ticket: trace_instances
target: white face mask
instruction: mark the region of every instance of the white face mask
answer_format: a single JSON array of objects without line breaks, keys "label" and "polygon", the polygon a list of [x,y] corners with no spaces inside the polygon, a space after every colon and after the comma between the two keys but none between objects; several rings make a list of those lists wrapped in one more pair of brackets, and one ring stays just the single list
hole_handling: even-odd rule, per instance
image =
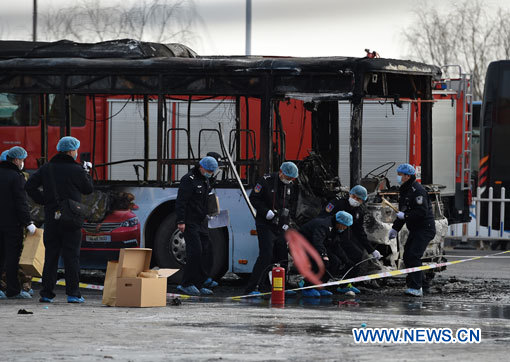
[{"label": "white face mask", "polygon": [[287,179],[282,176],[280,176],[280,180],[286,185],[288,185],[292,183],[292,181]]},{"label": "white face mask", "polygon": [[396,179],[398,184],[401,185],[402,183],[402,177],[401,175],[397,175],[397,178]]},{"label": "white face mask", "polygon": [[20,170],[23,170],[24,166],[24,161],[22,161],[20,166],[18,166]]},{"label": "white face mask", "polygon": [[353,207],[358,207],[360,206],[360,202],[359,202],[353,198],[351,196],[349,199],[349,204]]}]

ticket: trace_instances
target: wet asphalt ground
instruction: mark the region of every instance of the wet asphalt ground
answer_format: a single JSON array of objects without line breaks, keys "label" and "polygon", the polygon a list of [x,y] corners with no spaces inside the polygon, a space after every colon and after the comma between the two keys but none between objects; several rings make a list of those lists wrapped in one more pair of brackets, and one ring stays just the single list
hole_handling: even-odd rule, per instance
[{"label": "wet asphalt ground", "polygon": [[[354,299],[339,295],[326,299],[288,298],[284,308],[273,308],[268,300],[260,299],[237,302],[226,299],[243,291],[243,281],[232,278],[223,279],[213,298],[183,299],[181,304],[169,302],[165,308],[116,308],[101,306],[101,292],[85,290],[86,303],[82,305],[66,304],[64,289],[59,286],[55,303],[46,305],[38,303],[36,299],[25,301],[0,301],[0,360],[33,361],[62,360],[90,361],[119,360],[123,361],[196,360],[334,360],[340,361],[405,360],[454,360],[458,361],[507,360],[510,352],[510,255],[506,255],[458,264],[437,275],[432,284],[430,293],[421,299],[403,296],[404,278],[385,279],[377,289],[372,286],[360,286],[361,294]],[[480,344],[357,344],[353,342],[352,329],[363,326],[367,328],[387,327],[404,328],[481,328],[482,340]],[[468,250],[448,252],[449,260],[494,253]],[[17,315],[19,308],[31,311],[32,315]]]}]

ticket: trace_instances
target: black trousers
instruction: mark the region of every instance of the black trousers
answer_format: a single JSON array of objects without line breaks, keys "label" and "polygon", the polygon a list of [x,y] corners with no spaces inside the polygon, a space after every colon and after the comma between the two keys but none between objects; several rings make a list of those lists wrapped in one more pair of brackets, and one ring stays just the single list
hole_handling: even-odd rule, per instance
[{"label": "black trousers", "polygon": [[346,259],[350,264],[355,264],[363,260],[363,257],[365,249],[353,235],[351,238],[347,238],[342,240],[340,244],[341,249],[344,251]]},{"label": "black trousers", "polygon": [[60,255],[62,254],[64,263],[66,287],[66,294],[69,296],[82,297],[79,288],[80,266],[80,251],[82,235],[80,229],[70,231],[61,229],[59,222],[53,220],[45,223],[44,235],[45,255],[45,262],[43,270],[41,296],[51,299],[55,297],[54,288],[56,284],[58,264]]},{"label": "black trousers", "polygon": [[328,255],[329,261],[325,262],[326,270],[321,280],[325,283],[332,277],[337,278],[341,277],[350,266],[348,262],[342,258],[338,254],[331,252],[328,248]]},{"label": "black trousers", "polygon": [[[344,238],[339,242],[334,243],[327,246],[327,252],[329,260],[326,264],[327,273],[323,276],[323,281],[325,282],[332,276],[336,278],[343,277],[346,272],[357,263],[363,260],[365,249],[354,236],[350,238]],[[352,277],[356,275],[358,271],[357,272],[357,267],[352,269],[346,277]]]},{"label": "black trousers", "polygon": [[274,227],[266,224],[256,224],[259,248],[259,255],[254,265],[250,279],[244,292],[249,293],[256,289],[265,270],[274,262],[283,261],[287,260],[288,253],[285,241],[283,239],[283,234],[279,234],[276,232]]},{"label": "black trousers", "polygon": [[[350,268],[353,264],[342,247],[338,244],[326,246],[327,251],[328,261],[323,260],[326,269],[324,273],[321,278],[321,281],[324,283],[328,282],[330,278],[338,278],[342,276],[348,268]],[[317,265],[314,260],[310,258],[310,262],[312,266],[312,269],[315,273],[319,270]],[[305,279],[305,286],[313,285]]]},{"label": "black trousers", "polygon": [[[429,243],[435,236],[435,228],[433,222],[429,227],[422,230],[411,231],[405,244],[403,258],[406,268],[417,267],[422,265],[421,258]],[[422,288],[424,277],[423,271],[418,271],[407,275],[406,280],[407,285],[409,288],[418,289]]]},{"label": "black trousers", "polygon": [[212,251],[211,244],[208,233],[207,220],[206,220],[200,224],[186,223],[185,226],[184,237],[186,244],[186,264],[184,268],[183,280],[181,284],[185,287],[193,285],[200,289],[210,274],[212,263]]},{"label": "black trousers", "polygon": [[18,277],[19,261],[22,249],[23,241],[23,227],[13,227],[11,228],[0,228],[0,275],[2,274],[2,270],[4,270],[6,274],[7,287],[6,294],[9,298],[18,295],[21,289]]}]

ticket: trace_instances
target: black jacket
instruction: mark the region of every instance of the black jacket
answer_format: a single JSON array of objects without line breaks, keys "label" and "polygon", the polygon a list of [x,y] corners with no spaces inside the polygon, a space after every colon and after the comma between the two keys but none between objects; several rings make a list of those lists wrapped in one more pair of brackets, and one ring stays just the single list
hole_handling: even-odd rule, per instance
[{"label": "black jacket", "polygon": [[399,191],[400,195],[399,200],[399,210],[405,213],[405,217],[404,220],[398,219],[394,220],[393,229],[400,231],[405,223],[410,231],[435,230],[434,218],[430,200],[427,192],[421,184],[417,182],[415,176],[414,176],[403,184],[401,186]]},{"label": "black jacket", "polygon": [[267,212],[271,210],[279,212],[284,208],[289,209],[290,213],[290,218],[292,219],[295,213],[297,203],[298,191],[295,183],[287,185],[280,181],[278,172],[265,175],[259,180],[252,190],[249,197],[250,201],[257,212],[256,219],[256,224],[263,224],[274,225],[273,221],[266,219]]},{"label": "black jacket", "polygon": [[328,217],[317,217],[304,224],[299,230],[303,235],[314,247],[322,257],[328,256],[330,258],[335,257],[347,265],[351,266],[353,263],[342,247],[342,244],[347,240],[353,239],[352,231],[350,227],[340,233],[336,228],[336,221],[334,216],[330,216]]},{"label": "black jacket", "polygon": [[25,185],[25,179],[23,174],[16,165],[8,161],[0,162],[0,198],[1,202],[0,213],[0,227],[27,227],[31,222],[30,213],[26,193],[24,189]]},{"label": "black jacket", "polygon": [[352,215],[353,219],[353,225],[349,228],[354,236],[358,241],[366,250],[370,255],[375,249],[370,241],[369,241],[366,233],[364,227],[365,210],[363,206],[353,207],[349,204],[348,198],[341,198],[337,196],[335,199],[331,200],[321,212],[319,216],[325,217],[331,215],[335,215],[339,211],[343,211],[347,212]]},{"label": "black jacket", "polygon": [[300,231],[303,235],[314,247],[319,253],[322,257],[327,256],[327,248],[328,244],[334,239],[337,233],[335,225],[336,221],[335,221],[334,217],[318,217],[313,219],[301,226]]},{"label": "black jacket", "polygon": [[[81,203],[82,194],[90,194],[94,191],[92,180],[89,174],[69,155],[62,153],[57,153],[50,161],[39,168],[27,181],[25,188],[29,196],[37,203],[45,206],[45,216],[47,221],[51,221],[54,217],[54,213],[58,208],[57,196],[54,191],[56,189],[60,200],[70,199]],[[50,171],[52,169],[55,187],[53,187]],[[43,191],[38,188],[42,185]]]},{"label": "black jacket", "polygon": [[176,207],[177,223],[192,224],[201,224],[206,217],[207,213],[207,202],[209,193],[211,190],[209,180],[202,175],[198,166],[196,166],[181,178],[176,203]]}]

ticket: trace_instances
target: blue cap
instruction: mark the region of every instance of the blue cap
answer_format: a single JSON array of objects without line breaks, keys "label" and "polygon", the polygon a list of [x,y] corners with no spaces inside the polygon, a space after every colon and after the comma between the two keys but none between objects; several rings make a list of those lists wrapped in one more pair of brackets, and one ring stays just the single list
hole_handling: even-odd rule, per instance
[{"label": "blue cap", "polygon": [[215,172],[218,167],[218,163],[215,158],[214,158],[210,156],[205,156],[207,157],[202,158],[199,163],[205,170]]},{"label": "blue cap", "polygon": [[61,138],[58,143],[57,146],[57,151],[62,152],[64,152],[76,150],[80,147],[80,141],[74,137],[68,136],[64,136],[66,137]]},{"label": "blue cap", "polygon": [[297,178],[298,176],[298,167],[292,162],[288,161],[283,163],[282,164],[280,168],[280,169],[285,176],[293,178]]},{"label": "blue cap", "polygon": [[12,159],[24,159],[27,157],[27,153],[24,148],[23,148],[19,146],[15,146],[10,149],[9,149],[6,156]]},{"label": "blue cap", "polygon": [[335,215],[337,223],[343,224],[343,225],[347,226],[351,226],[353,223],[353,219],[352,215],[348,213],[343,211],[340,211],[335,214]]},{"label": "blue cap", "polygon": [[360,185],[356,185],[350,190],[350,194],[352,194],[358,197],[364,201],[366,201],[368,197],[368,193],[365,187],[364,187]]},{"label": "blue cap", "polygon": [[400,165],[399,165],[397,169],[397,173],[401,173],[407,175],[415,175],[416,172],[414,167],[411,165],[407,163],[405,163]]},{"label": "blue cap", "polygon": [[2,152],[0,156],[0,161],[6,161],[7,157],[7,154],[9,150],[6,150]]}]

